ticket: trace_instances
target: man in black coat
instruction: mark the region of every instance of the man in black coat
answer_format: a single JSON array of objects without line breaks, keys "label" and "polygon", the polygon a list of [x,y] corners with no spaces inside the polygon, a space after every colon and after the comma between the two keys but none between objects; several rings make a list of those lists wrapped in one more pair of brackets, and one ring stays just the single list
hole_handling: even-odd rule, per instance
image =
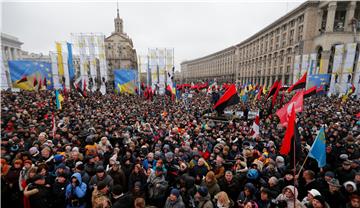
[{"label": "man in black coat", "polygon": [[55,182],[52,187],[53,206],[55,208],[61,208],[66,206],[66,202],[65,197],[66,187],[68,183],[67,177],[66,174],[60,174],[55,180]]},{"label": "man in black coat", "polygon": [[132,207],[133,203],[133,198],[131,193],[129,192],[124,194],[123,191],[123,187],[120,185],[114,185],[112,192],[112,200],[113,208],[123,208]]},{"label": "man in black coat", "polygon": [[228,171],[225,172],[225,176],[224,177],[220,179],[219,184],[221,190],[224,191],[229,194],[229,197],[234,201],[236,201],[238,194],[239,196],[240,184],[237,178],[238,177],[234,177],[232,172],[228,170]]}]

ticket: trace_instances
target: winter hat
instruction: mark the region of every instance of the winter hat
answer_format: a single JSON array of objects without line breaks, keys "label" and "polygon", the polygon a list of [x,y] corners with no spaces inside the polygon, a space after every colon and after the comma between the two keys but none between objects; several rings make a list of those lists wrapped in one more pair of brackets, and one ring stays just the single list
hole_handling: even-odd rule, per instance
[{"label": "winter hat", "polygon": [[56,154],[54,157],[55,164],[56,163],[58,163],[63,161],[64,156],[60,154]]},{"label": "winter hat", "polygon": [[175,188],[172,189],[170,194],[176,196],[178,198],[180,194],[179,190]]},{"label": "winter hat", "polygon": [[96,172],[99,173],[100,173],[105,171],[103,166],[99,165],[98,167],[97,165]]},{"label": "winter hat", "polygon": [[348,181],[344,183],[344,187],[351,186],[352,186],[354,192],[358,191],[357,190],[357,188],[356,184],[352,181]]},{"label": "winter hat", "polygon": [[326,206],[325,199],[320,195],[316,195],[318,196],[314,196],[314,200],[316,200],[324,206]]},{"label": "winter hat", "polygon": [[208,194],[208,188],[205,186],[200,186],[197,190],[198,193],[203,197],[207,196]]},{"label": "winter hat", "polygon": [[29,149],[29,153],[33,156],[39,153],[39,149],[38,151],[37,147],[32,147]]},{"label": "winter hat", "polygon": [[321,194],[318,190],[314,189],[312,189],[309,191],[307,192],[310,193],[313,197],[321,195]]},{"label": "winter hat", "polygon": [[329,185],[337,187],[341,187],[341,186],[338,179],[332,178],[334,179],[331,179],[328,183]]},{"label": "winter hat", "polygon": [[335,173],[331,171],[327,171],[325,174],[325,176],[332,177],[330,178],[335,178]]},{"label": "winter hat", "polygon": [[14,164],[18,164],[22,165],[23,163],[23,161],[19,159],[18,159],[14,161]]},{"label": "winter hat", "polygon": [[165,158],[169,159],[173,158],[174,154],[172,152],[168,152],[165,154]]},{"label": "winter hat", "polygon": [[97,184],[97,189],[100,190],[104,189],[107,185],[105,181],[99,181]]}]

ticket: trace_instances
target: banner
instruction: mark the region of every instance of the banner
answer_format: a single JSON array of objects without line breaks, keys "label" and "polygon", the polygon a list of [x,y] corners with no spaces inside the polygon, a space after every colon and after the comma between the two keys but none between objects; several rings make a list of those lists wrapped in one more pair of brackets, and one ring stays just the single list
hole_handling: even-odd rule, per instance
[{"label": "banner", "polygon": [[174,71],[173,69],[174,65],[173,67],[174,61],[174,49],[166,49],[166,65],[167,79],[167,83],[168,85],[173,86],[173,84],[171,78],[172,77],[174,77]]},{"label": "banner", "polygon": [[106,63],[105,50],[104,37],[103,35],[99,35],[98,37],[97,35],[97,40],[98,54],[99,62],[100,74],[102,81],[104,78],[106,82],[108,79],[107,67]]},{"label": "banner", "polygon": [[301,75],[300,66],[300,61],[301,57],[300,55],[296,55],[294,59],[294,64],[293,79],[293,84],[295,84],[296,83],[299,78],[300,80]]},{"label": "banner", "polygon": [[159,90],[157,89],[158,85],[158,72],[157,74],[158,68],[157,51],[157,49],[149,49],[148,53],[149,57],[149,63],[151,78],[151,85],[152,89]]},{"label": "banner", "polygon": [[88,86],[88,64],[86,54],[86,46],[85,37],[82,35],[76,37],[78,45],[78,49],[80,57],[80,72],[82,83],[86,82],[86,86]]},{"label": "banner", "polygon": [[58,63],[58,70],[59,70],[58,74],[61,78],[64,74],[63,58],[62,55],[62,47],[61,43],[57,42],[56,43],[56,47],[58,58],[57,57]]},{"label": "banner", "polygon": [[74,81],[75,77],[75,72],[73,64],[73,60],[72,45],[71,43],[67,42],[66,45],[67,43],[68,57],[68,63],[69,75],[70,81]]},{"label": "banner", "polygon": [[165,49],[162,48],[157,50],[158,62],[158,68],[159,72],[158,76],[159,80],[159,94],[164,94],[165,92],[165,80],[166,72],[165,74],[166,68],[166,57],[165,55],[166,49]]},{"label": "banner", "polygon": [[114,90],[115,88],[117,92],[122,93],[135,94],[136,83],[137,79],[137,71],[135,70],[121,69],[118,69],[114,70],[114,86],[115,84]]},{"label": "banner", "polygon": [[311,55],[310,53],[310,58],[308,71],[308,75],[316,74],[316,68],[317,64],[316,61],[317,55],[316,53],[312,53]]},{"label": "banner", "polygon": [[[66,80],[65,81],[65,85],[67,89],[70,89],[70,80],[69,76],[68,61],[68,54],[64,52],[67,50],[67,45],[65,44],[66,45],[61,45],[62,49],[62,53],[63,61],[62,65],[63,65],[64,72],[62,80],[62,81]],[[64,84],[64,83],[61,83],[63,84]]]},{"label": "banner", "polygon": [[53,52],[50,52],[49,55],[50,55],[51,65],[53,81],[53,85],[54,89],[61,89],[62,87],[59,81],[58,68],[57,53]]},{"label": "banner", "polygon": [[306,54],[302,55],[301,69],[300,76],[301,77],[307,70],[308,72],[309,66],[309,55],[307,54]]},{"label": "banner", "polygon": [[18,60],[16,61],[8,61],[9,68],[12,85],[14,88],[18,88],[30,91],[38,90],[41,85],[41,89],[45,89],[45,81],[47,86],[46,89],[53,89],[51,68],[51,64],[47,62],[27,61]]},{"label": "banner", "polygon": [[360,57],[359,55],[358,60],[356,68],[355,75],[353,83],[356,88],[355,92],[355,96],[356,95],[360,96]]},{"label": "banner", "polygon": [[97,72],[96,67],[95,50],[95,44],[94,37],[93,35],[89,35],[87,38],[87,41],[89,49],[89,57],[90,75],[91,78],[89,82],[89,89],[94,92],[97,88]]},{"label": "banner", "polygon": [[352,79],[354,66],[356,46],[356,43],[350,43],[346,44],[346,54],[343,67],[343,71],[342,71],[340,84],[341,86],[341,90],[340,94],[346,94],[346,93],[350,87],[351,88],[352,83]]},{"label": "banner", "polygon": [[328,88],[330,84],[330,74],[317,74],[313,75],[310,75],[308,76],[307,87],[306,89],[310,89],[312,87],[316,86],[317,88],[321,88],[321,86],[325,91],[329,89]]},{"label": "banner", "polygon": [[336,94],[340,93],[341,89],[340,82],[340,76],[343,57],[344,45],[336,45],[335,47],[335,51],[332,69],[331,79],[330,86],[329,95]]}]

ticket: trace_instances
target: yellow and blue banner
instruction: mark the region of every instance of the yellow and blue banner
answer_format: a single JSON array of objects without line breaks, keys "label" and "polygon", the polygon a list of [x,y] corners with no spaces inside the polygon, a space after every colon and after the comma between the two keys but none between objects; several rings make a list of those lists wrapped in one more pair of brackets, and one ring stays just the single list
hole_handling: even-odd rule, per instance
[{"label": "yellow and blue banner", "polygon": [[55,90],[56,99],[56,103],[57,109],[62,109],[62,103],[64,99],[63,97],[58,90]]},{"label": "yellow and blue banner", "polygon": [[326,164],[326,142],[324,130],[324,126],[323,128],[322,126],[319,132],[310,149],[309,153],[309,157],[314,158],[318,163],[318,167],[321,168],[325,166]]},{"label": "yellow and blue banner", "polygon": [[30,61],[16,60],[14,61],[8,61],[9,69],[11,78],[12,86],[15,88],[19,88],[24,90],[33,91],[37,89],[33,82],[35,79],[39,81],[47,83],[42,83],[42,87],[46,87],[46,89],[53,89],[53,80],[52,76],[51,63],[46,62]]},{"label": "yellow and blue banner", "polygon": [[118,92],[123,93],[132,94],[136,94],[135,90],[136,88],[137,75],[137,71],[136,70],[120,69],[116,69],[118,70],[114,70],[114,80],[115,88]]}]

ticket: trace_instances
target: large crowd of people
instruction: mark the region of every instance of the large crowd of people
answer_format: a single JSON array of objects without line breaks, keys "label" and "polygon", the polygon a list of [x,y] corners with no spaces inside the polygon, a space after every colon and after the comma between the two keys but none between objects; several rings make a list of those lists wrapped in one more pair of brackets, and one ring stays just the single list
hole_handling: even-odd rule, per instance
[{"label": "large crowd of people", "polygon": [[[254,121],[245,113],[243,117],[226,120],[203,116],[203,111],[212,107],[211,96],[201,92],[192,92],[193,96],[185,102],[158,95],[149,100],[137,95],[100,94],[88,92],[85,98],[72,91],[66,93],[61,109],[56,109],[53,91],[27,92],[1,91],[1,207],[50,208],[120,207],[213,208],[245,207],[250,208],[287,207],[340,208],[360,208],[360,155],[359,150],[360,122],[356,115],[360,110],[360,101],[352,96],[344,102],[338,97],[316,96],[304,99],[304,111],[297,114],[297,124],[301,141],[301,149],[294,162],[290,155],[280,155],[279,150],[285,131],[275,114],[278,104],[272,109],[268,110],[268,105],[264,99],[255,102],[251,99],[228,108],[233,110],[252,111],[260,111],[260,134],[254,137],[252,126]],[[318,168],[317,162],[311,158],[305,158],[321,126],[325,126],[326,144],[326,167]],[[291,99],[291,94],[287,94],[284,101]]]}]

